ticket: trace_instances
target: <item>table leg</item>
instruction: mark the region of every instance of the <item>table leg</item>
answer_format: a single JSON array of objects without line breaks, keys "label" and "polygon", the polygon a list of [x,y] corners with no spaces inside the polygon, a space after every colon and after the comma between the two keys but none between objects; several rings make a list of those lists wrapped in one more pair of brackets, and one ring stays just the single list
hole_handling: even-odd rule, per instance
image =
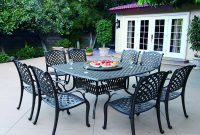
[{"label": "table leg", "polygon": [[98,95],[96,95],[96,97],[93,109],[93,119],[95,119],[96,106],[97,104],[98,99]]}]

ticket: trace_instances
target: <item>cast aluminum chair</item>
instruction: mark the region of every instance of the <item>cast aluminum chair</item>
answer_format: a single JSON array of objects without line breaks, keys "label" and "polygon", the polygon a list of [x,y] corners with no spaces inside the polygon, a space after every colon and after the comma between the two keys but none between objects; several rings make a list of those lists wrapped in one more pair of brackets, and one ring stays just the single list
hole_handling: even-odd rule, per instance
[{"label": "cast aluminum chair", "polygon": [[81,49],[72,49],[68,51],[69,60],[70,59],[74,60],[72,61],[75,62],[83,62],[87,61],[86,54],[85,50]]},{"label": "cast aluminum chair", "polygon": [[182,102],[183,111],[186,118],[188,118],[188,115],[186,111],[185,104],[185,89],[187,82],[187,80],[191,71],[195,66],[196,65],[189,65],[175,70],[170,80],[168,85],[167,86],[163,88],[161,99],[161,102],[164,102],[165,106],[166,120],[167,120],[168,128],[171,129],[172,129],[172,127],[170,123],[169,117],[168,106],[169,101],[178,98],[180,96],[181,96]]},{"label": "cast aluminum chair", "polygon": [[[163,53],[159,53],[154,51],[150,51],[148,52],[143,52],[140,64],[142,66],[146,66],[152,68],[156,70],[158,70],[158,72],[160,71],[162,59],[164,54]],[[149,74],[147,73],[139,75],[136,76],[136,81],[138,84],[138,80],[140,79],[137,79],[145,76]],[[132,86],[135,87],[135,85]]]},{"label": "cast aluminum chair", "polygon": [[[130,50],[123,50],[120,62],[126,62],[132,64],[137,64],[138,63],[138,59],[139,57],[140,51],[137,51],[132,49]],[[129,77],[128,79],[127,86],[126,86],[128,89],[129,85]]]},{"label": "cast aluminum chair", "polygon": [[[135,135],[135,131],[134,116],[135,114],[139,115],[139,114],[147,111],[155,107],[157,112],[157,117],[159,128],[161,133],[164,133],[164,129],[163,131],[160,118],[160,99],[163,85],[169,72],[163,72],[158,72],[145,77],[140,79],[140,80],[135,90],[134,94],[128,97],[125,97],[111,101],[110,100],[112,96],[110,96],[109,100],[105,103],[104,108],[104,122],[103,129],[106,129],[107,125],[107,116],[108,106],[110,106],[116,110],[117,111],[126,115],[128,115],[131,121],[131,127],[132,135]],[[155,100],[156,98],[156,102]]]},{"label": "cast aluminum chair", "polygon": [[132,64],[137,64],[138,62],[138,57],[139,59],[140,50],[139,52],[135,50],[131,49],[132,50],[123,50],[121,58],[121,60],[119,61],[124,62],[132,62]]},{"label": "cast aluminum chair", "polygon": [[[82,104],[86,104],[86,124],[89,128],[90,127],[89,120],[89,115],[90,105],[88,101],[85,97],[85,93],[82,93],[81,91],[65,92],[59,92],[60,88],[59,91],[54,84],[54,83],[49,73],[48,72],[44,72],[40,69],[35,67],[30,66],[36,79],[37,84],[38,88],[39,97],[38,100],[38,108],[34,123],[35,125],[37,122],[40,110],[41,105],[41,101],[45,102],[47,104],[55,109],[55,114],[54,125],[52,133],[52,135],[54,135],[56,131],[59,114],[60,111],[68,110],[76,107]],[[78,93],[82,95],[82,98],[74,94],[74,93]],[[40,94],[43,93],[43,95]]]},{"label": "cast aluminum chair", "polygon": [[[66,56],[64,50],[49,50],[51,51],[46,51],[45,54],[46,70],[46,71],[50,73],[50,75],[55,75],[57,81],[58,79],[59,81],[58,77],[61,76],[65,76],[65,83],[67,84],[69,82],[70,78],[70,76],[65,73],[58,71],[49,71],[49,68],[54,65],[65,64],[67,63]],[[68,79],[67,81],[67,77],[68,75]]]},{"label": "cast aluminum chair", "polygon": [[33,115],[35,105],[35,101],[37,94],[38,96],[37,90],[34,83],[34,78],[33,80],[32,75],[30,71],[28,66],[27,65],[15,60],[13,60],[14,63],[17,69],[19,76],[21,88],[20,100],[18,105],[17,109],[20,109],[23,97],[24,90],[28,91],[27,92],[32,94],[32,104],[31,111],[30,115],[28,119],[31,120]]},{"label": "cast aluminum chair", "polygon": [[154,51],[151,51],[147,52],[143,52],[141,60],[140,65],[145,66],[151,67],[158,70],[159,71],[160,71],[162,59],[164,54],[163,53],[159,53]]}]

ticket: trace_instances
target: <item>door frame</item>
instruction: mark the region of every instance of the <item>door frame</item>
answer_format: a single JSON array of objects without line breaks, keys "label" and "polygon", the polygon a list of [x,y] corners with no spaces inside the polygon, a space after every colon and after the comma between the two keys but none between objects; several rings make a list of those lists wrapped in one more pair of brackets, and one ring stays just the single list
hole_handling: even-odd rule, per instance
[{"label": "door frame", "polygon": [[[154,51],[154,39],[155,27],[151,27],[151,26],[155,26],[155,20],[162,19],[166,20],[165,21],[165,28],[163,46],[163,51],[156,51],[162,53],[166,54],[163,56],[168,57],[170,57],[184,59],[186,58],[186,53],[188,44],[187,41],[187,34],[189,26],[189,12],[179,12],[177,13],[170,13],[154,14],[136,15],[129,15],[124,17],[125,22],[124,29],[124,34],[126,39],[124,40],[125,46],[126,44],[125,49],[129,49],[131,48],[127,48],[127,35],[128,21],[132,21],[135,20],[135,32],[134,49],[142,52],[145,51]],[[178,18],[183,18],[182,32],[181,41],[181,49],[179,54],[170,52],[170,47],[171,29],[171,20],[174,19],[180,19]],[[143,50],[139,49],[140,37],[140,21],[143,20],[149,20],[149,26],[148,43],[147,50]],[[153,33],[153,41],[151,41],[151,36]]]}]

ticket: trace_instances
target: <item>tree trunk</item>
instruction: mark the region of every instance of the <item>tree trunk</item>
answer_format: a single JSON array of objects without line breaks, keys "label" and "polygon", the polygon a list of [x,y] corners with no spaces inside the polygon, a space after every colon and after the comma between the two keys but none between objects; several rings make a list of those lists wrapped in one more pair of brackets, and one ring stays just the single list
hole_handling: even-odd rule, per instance
[{"label": "tree trunk", "polygon": [[0,34],[0,46],[1,52],[5,53],[4,47],[3,46],[2,41],[3,37],[2,39],[3,35],[4,34]]},{"label": "tree trunk", "polygon": [[105,44],[104,42],[102,47],[105,48]]},{"label": "tree trunk", "polygon": [[92,48],[93,49],[96,42],[96,35],[94,36],[94,40],[93,38],[93,34],[94,33],[90,32],[90,48]]},{"label": "tree trunk", "polygon": [[1,45],[0,44],[1,52],[5,53],[4,47]]},{"label": "tree trunk", "polygon": [[47,51],[46,43],[45,39],[46,41],[46,36],[42,35],[44,34],[39,34],[39,36],[42,46],[45,52],[46,51]]},{"label": "tree trunk", "polygon": [[77,47],[76,45],[77,49],[80,49],[80,43],[78,39],[77,41]]}]

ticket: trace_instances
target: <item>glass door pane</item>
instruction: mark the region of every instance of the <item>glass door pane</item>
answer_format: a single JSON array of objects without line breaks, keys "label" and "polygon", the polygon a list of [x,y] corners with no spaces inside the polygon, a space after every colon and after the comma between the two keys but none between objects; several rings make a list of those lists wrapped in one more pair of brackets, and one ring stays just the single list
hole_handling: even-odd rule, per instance
[{"label": "glass door pane", "polygon": [[128,21],[128,25],[127,36],[127,48],[134,48],[134,44],[135,34],[135,21]]},{"label": "glass door pane", "polygon": [[161,20],[155,20],[155,25],[154,40],[154,51],[163,51],[164,36],[165,29],[164,31],[165,24],[165,20],[163,19],[159,19]]},{"label": "glass door pane", "polygon": [[148,41],[148,37],[149,25],[149,20],[141,20],[140,31],[140,38],[139,49],[146,50],[147,50]]},{"label": "glass door pane", "polygon": [[181,47],[181,41],[182,31],[182,27],[183,19],[172,19],[171,33],[170,44],[170,52],[176,53],[180,53]]}]

